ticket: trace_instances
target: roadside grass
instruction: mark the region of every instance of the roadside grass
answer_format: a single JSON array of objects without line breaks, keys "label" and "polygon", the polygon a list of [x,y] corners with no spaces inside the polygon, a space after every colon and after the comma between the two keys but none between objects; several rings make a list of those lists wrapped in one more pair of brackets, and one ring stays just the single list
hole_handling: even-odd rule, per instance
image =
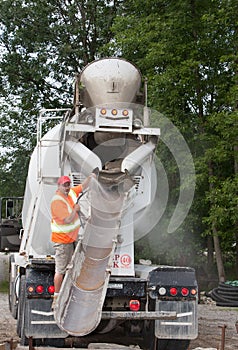
[{"label": "roadside grass", "polygon": [[8,281],[3,281],[1,282],[0,283],[0,292],[3,293],[7,293],[8,291],[8,287],[9,285]]},{"label": "roadside grass", "polygon": [[238,313],[238,307],[220,307],[219,305],[219,310],[222,311],[237,311]]}]

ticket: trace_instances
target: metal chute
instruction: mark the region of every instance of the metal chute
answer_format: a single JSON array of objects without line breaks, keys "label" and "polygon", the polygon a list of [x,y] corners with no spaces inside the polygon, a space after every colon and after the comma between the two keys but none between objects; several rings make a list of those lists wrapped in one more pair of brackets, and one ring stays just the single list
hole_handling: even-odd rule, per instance
[{"label": "metal chute", "polygon": [[[70,334],[76,336],[83,336],[92,332],[98,325],[101,319],[102,309],[108,284],[117,238],[120,231],[120,221],[123,215],[123,210],[126,206],[125,203],[128,199],[128,190],[133,187],[134,183],[131,179],[129,187],[127,180],[127,185],[124,190],[122,185],[125,179],[128,175],[124,173],[109,173],[107,182],[105,171],[103,173],[103,184],[95,180],[92,184],[90,193],[91,199],[91,215],[85,227],[83,236],[81,236],[62,285],[55,309],[55,320],[60,328]],[[100,172],[98,177],[100,180]]]}]

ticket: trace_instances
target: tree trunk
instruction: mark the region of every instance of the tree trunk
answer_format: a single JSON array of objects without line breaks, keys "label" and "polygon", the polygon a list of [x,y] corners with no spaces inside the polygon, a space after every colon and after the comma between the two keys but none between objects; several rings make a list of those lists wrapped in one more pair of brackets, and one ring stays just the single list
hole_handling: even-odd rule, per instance
[{"label": "tree trunk", "polygon": [[238,224],[236,224],[236,228],[235,237],[236,245],[235,249],[236,253],[236,264],[235,269],[237,280],[238,278]]},{"label": "tree trunk", "polygon": [[[216,257],[216,261],[218,273],[219,280],[220,282],[224,282],[225,280],[225,273],[221,250],[220,245],[219,238],[217,233],[217,229],[214,223],[212,226],[212,230],[214,246],[215,253]],[[213,175],[213,170],[212,163],[210,160],[208,164],[209,177],[211,178]],[[210,190],[212,190],[213,186],[213,182],[211,180],[209,183]]]},{"label": "tree trunk", "polygon": [[[238,277],[238,222],[236,222],[235,229],[235,237],[236,247],[235,245],[236,253],[236,264],[235,268],[237,279]],[[234,148],[234,170],[236,177],[238,174],[238,145],[235,145]]]},{"label": "tree trunk", "polygon": [[216,256],[217,270],[218,270],[219,282],[224,282],[225,280],[225,272],[223,263],[222,254],[220,246],[219,238],[217,234],[217,231],[215,227],[213,227],[213,235],[214,247]]}]

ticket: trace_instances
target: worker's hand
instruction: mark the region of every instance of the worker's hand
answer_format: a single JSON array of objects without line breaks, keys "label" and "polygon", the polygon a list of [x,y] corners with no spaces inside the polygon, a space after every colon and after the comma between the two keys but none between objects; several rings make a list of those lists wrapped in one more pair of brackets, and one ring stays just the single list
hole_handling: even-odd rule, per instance
[{"label": "worker's hand", "polygon": [[84,181],[82,184],[82,189],[85,190],[89,185],[91,179],[94,178],[94,180],[97,176],[93,173],[91,173]]},{"label": "worker's hand", "polygon": [[81,211],[80,210],[80,205],[79,204],[75,204],[74,206],[74,210],[77,212]]}]

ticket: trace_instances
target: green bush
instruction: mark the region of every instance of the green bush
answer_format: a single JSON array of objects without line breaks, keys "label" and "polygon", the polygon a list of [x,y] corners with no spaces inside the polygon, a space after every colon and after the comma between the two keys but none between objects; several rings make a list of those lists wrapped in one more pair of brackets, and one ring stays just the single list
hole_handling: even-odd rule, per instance
[{"label": "green bush", "polygon": [[9,283],[6,281],[2,281],[4,282],[0,282],[0,292],[4,293],[8,292],[8,287]]}]

